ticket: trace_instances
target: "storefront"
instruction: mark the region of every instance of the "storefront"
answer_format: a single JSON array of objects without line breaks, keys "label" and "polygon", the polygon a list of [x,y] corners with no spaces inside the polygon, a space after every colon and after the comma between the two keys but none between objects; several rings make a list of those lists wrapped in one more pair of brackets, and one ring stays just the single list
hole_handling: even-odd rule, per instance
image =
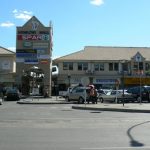
[{"label": "storefront", "polygon": [[141,85],[150,85],[150,77],[144,77],[140,76],[142,77],[125,77],[124,79],[124,83],[126,87],[134,86]]}]

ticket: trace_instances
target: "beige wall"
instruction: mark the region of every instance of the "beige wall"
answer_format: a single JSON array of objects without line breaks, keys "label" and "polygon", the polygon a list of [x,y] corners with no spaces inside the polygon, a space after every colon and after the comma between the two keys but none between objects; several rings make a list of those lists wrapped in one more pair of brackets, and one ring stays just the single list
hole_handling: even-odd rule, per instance
[{"label": "beige wall", "polygon": [[0,58],[0,83],[4,83],[5,86],[12,86],[15,82],[15,75],[16,71],[15,64],[15,53],[11,55],[7,54],[5,55],[1,55]]},{"label": "beige wall", "polygon": [[[119,69],[118,71],[109,71],[109,63],[113,63],[112,62],[116,63],[117,61],[110,61],[110,62],[107,60],[103,62],[105,70],[103,71],[94,71],[94,72],[90,74],[91,73],[86,73],[86,71],[78,71],[77,64],[79,62],[75,61],[73,62],[73,66],[74,70],[63,70],[63,61],[59,61],[54,61],[55,64],[58,64],[59,68],[58,84],[68,84],[69,80],[67,76],[69,75],[67,74],[71,75],[71,80],[70,78],[71,83],[80,82],[81,82],[83,77],[85,77],[92,78],[95,83],[100,80],[112,80],[114,83],[112,84],[115,84],[116,79],[117,80],[119,80],[121,86],[122,83],[121,83],[123,75],[122,72],[122,65],[121,61],[118,61],[118,65]],[[134,61],[132,58],[131,60],[126,62],[128,70],[127,72],[124,72],[125,77],[127,85],[126,86],[130,85],[132,84],[130,79],[134,78],[138,78],[139,77],[136,73],[136,76],[133,71],[134,64],[133,61]],[[94,65],[95,61],[93,60],[88,62],[88,69],[94,70]],[[143,72],[142,78],[145,78],[146,81],[148,77],[145,75],[145,71],[144,69]],[[143,60],[143,68],[145,69],[145,63],[148,61]],[[102,63],[102,61],[99,61],[99,63]],[[68,61],[64,60],[66,61],[64,62],[70,62]],[[96,83],[99,84],[101,83]],[[98,64],[98,61],[97,62]]]}]

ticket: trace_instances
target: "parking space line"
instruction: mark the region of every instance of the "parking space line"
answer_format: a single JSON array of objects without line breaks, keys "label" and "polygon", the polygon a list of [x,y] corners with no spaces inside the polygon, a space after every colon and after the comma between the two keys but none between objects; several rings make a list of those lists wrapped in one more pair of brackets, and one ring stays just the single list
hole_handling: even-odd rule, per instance
[{"label": "parking space line", "polygon": [[107,147],[97,148],[99,147],[95,148],[97,147],[93,148],[95,147],[91,148],[93,147],[89,148],[80,148],[80,150],[113,150],[113,149],[115,150],[120,149],[118,150],[122,149],[120,150],[126,150],[127,149],[128,150],[133,149],[137,149],[135,150],[140,149],[138,150],[142,149],[142,150],[146,149],[150,149],[150,145],[149,147]]}]

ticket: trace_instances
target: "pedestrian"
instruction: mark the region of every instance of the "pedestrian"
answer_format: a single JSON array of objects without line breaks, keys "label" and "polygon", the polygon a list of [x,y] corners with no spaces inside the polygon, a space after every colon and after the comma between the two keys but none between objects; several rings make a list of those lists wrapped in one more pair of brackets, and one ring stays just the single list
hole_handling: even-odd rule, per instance
[{"label": "pedestrian", "polygon": [[[97,105],[97,92],[94,86],[91,86],[90,91],[90,100],[93,104],[96,103]],[[89,104],[89,101],[88,102]]]},{"label": "pedestrian", "polygon": [[44,98],[47,98],[48,96],[48,88],[46,86],[44,93]]}]

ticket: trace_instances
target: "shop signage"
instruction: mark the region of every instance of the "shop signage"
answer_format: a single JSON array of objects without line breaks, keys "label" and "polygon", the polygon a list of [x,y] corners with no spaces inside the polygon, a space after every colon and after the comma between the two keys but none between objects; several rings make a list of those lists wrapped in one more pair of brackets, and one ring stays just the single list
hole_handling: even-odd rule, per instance
[{"label": "shop signage", "polygon": [[31,25],[32,23],[32,30],[37,30],[39,26],[39,22],[35,20],[32,20]]},{"label": "shop signage", "polygon": [[47,60],[41,60],[40,63],[43,64],[48,64],[49,61]]},{"label": "shop signage", "polygon": [[[36,34],[38,32],[31,30],[32,31],[28,30],[30,31],[18,31],[17,34]],[[49,31],[38,31],[40,35],[41,34],[49,34]]]},{"label": "shop signage", "polygon": [[19,63],[23,63],[24,62],[24,58],[16,58],[16,62]]},{"label": "shop signage", "polygon": [[32,46],[32,42],[29,42],[27,41],[23,43],[23,46],[26,47],[31,47]]},{"label": "shop signage", "polygon": [[37,54],[37,58],[40,59],[50,59],[50,55],[45,55]]},{"label": "shop signage", "polygon": [[26,58],[30,57],[31,58],[37,58],[37,50],[35,49],[17,49],[16,53],[16,57],[21,57]]},{"label": "shop signage", "polygon": [[32,53],[36,54],[37,52],[37,50],[35,49],[17,49],[16,52],[19,53]]},{"label": "shop signage", "polygon": [[25,64],[38,64],[38,59],[28,58],[27,57],[24,61]]},{"label": "shop signage", "polygon": [[95,79],[95,83],[98,84],[115,84],[116,83],[116,79]]},{"label": "shop signage", "polygon": [[39,49],[42,48],[48,48],[49,46],[49,42],[43,43],[45,42],[39,42],[37,43],[33,43],[33,48]]},{"label": "shop signage", "polygon": [[[150,78],[146,77],[140,77],[142,78],[138,77],[133,77],[135,78],[126,78],[124,79],[124,83],[127,85],[141,85],[139,84],[146,85],[150,85]],[[141,83],[140,84],[140,82],[141,82]]]},{"label": "shop signage", "polygon": [[36,31],[19,31],[16,33],[21,34],[36,34]]},{"label": "shop signage", "polygon": [[45,34],[40,34],[38,35],[17,35],[17,39],[20,40],[42,40],[46,41],[49,40],[49,35]]},{"label": "shop signage", "polygon": [[33,58],[37,58],[37,54],[33,53],[16,53],[16,57],[21,57],[26,58],[24,57],[29,58],[27,57]]}]

